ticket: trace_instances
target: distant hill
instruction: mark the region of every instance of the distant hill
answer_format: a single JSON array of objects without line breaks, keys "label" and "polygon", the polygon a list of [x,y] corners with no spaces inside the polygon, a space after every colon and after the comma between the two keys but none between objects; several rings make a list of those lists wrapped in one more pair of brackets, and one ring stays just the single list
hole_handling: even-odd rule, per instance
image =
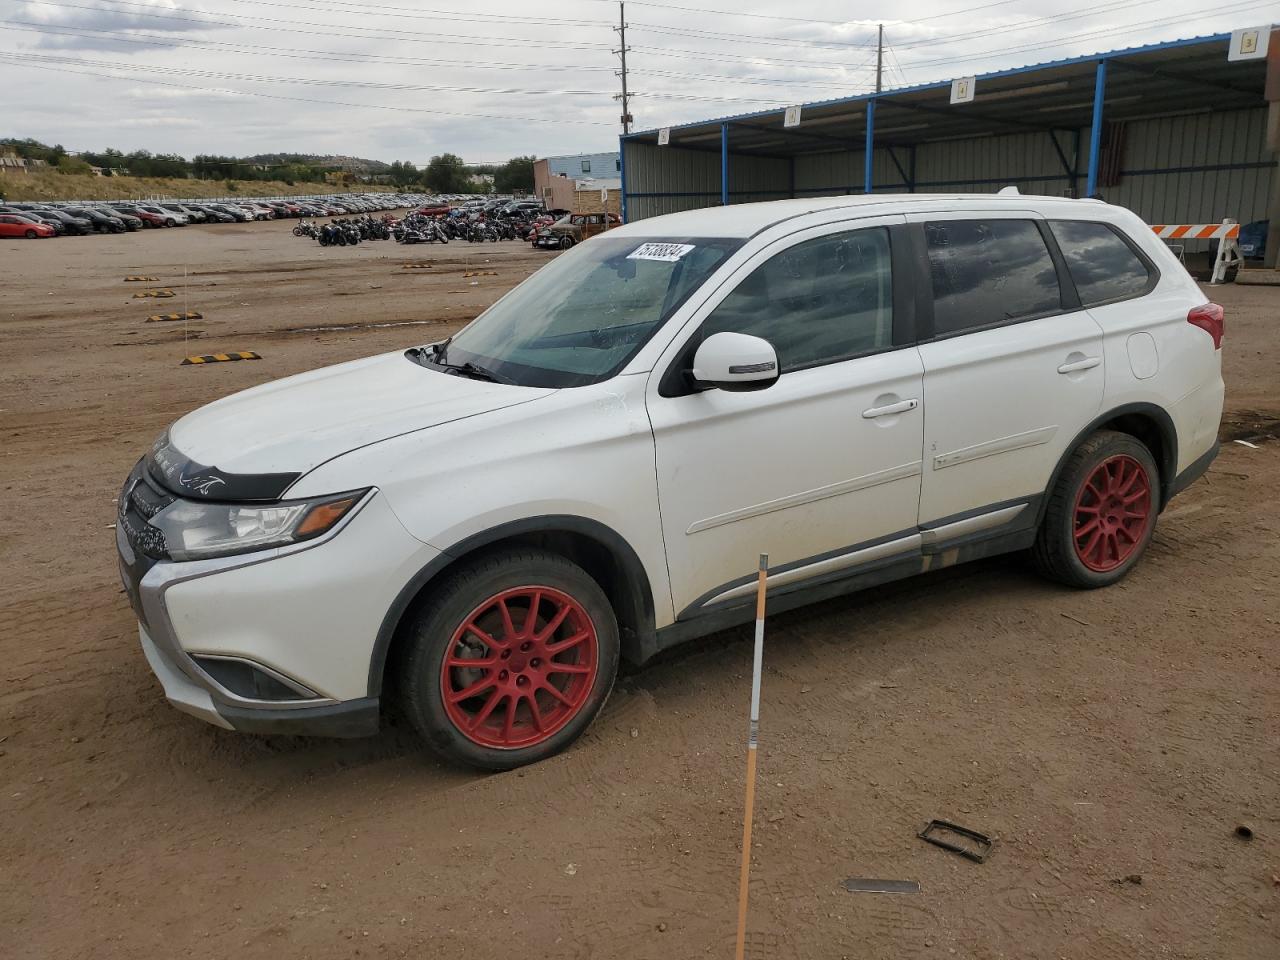
[{"label": "distant hill", "polygon": [[373,175],[385,173],[390,170],[390,164],[382,161],[364,158],[343,156],[287,153],[267,153],[243,158],[246,163],[274,165],[293,163],[302,163],[327,168],[336,168],[356,174],[364,174]]}]

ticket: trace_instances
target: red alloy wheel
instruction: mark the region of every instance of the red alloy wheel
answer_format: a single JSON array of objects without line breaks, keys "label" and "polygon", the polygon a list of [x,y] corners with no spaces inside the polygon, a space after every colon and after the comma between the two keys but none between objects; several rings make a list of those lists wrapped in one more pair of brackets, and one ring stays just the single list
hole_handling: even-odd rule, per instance
[{"label": "red alloy wheel", "polygon": [[447,716],[463,735],[481,746],[500,749],[520,749],[540,744],[564,727],[585,706],[595,681],[598,661],[597,631],[584,607],[570,595],[549,586],[521,586],[502,591],[482,602],[463,620],[450,641],[441,670],[441,692]]},{"label": "red alloy wheel", "polygon": [[1111,571],[1122,565],[1143,541],[1150,519],[1152,507],[1151,485],[1146,469],[1138,460],[1126,455],[1117,455],[1104,460],[1084,483],[1076,499],[1073,526],[1073,539],[1077,557],[1091,571],[1102,573]]}]

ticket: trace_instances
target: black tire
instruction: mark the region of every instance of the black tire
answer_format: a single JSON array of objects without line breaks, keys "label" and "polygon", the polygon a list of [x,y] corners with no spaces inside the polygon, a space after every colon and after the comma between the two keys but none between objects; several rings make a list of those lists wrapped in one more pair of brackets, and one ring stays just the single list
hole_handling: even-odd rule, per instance
[{"label": "black tire", "polygon": [[25,239],[36,239],[38,236],[38,232],[32,229],[25,230]]},{"label": "black tire", "polygon": [[[401,704],[415,728],[432,749],[452,761],[489,770],[505,770],[540,761],[565,749],[587,729],[606,701],[616,678],[620,647],[616,616],[603,590],[583,569],[560,555],[531,548],[519,548],[510,552],[493,554],[466,565],[431,586],[430,599],[420,608],[409,625],[404,652],[398,663]],[[584,698],[550,735],[530,746],[506,747],[484,745],[463,732],[448,715],[441,686],[445,657],[458,647],[454,636],[473,613],[505,591],[524,587],[546,587],[570,598],[587,617],[596,637],[594,678],[579,690]],[[522,701],[513,697],[497,701],[505,706],[513,700],[521,710]],[[513,621],[525,615],[512,611]]]},{"label": "black tire", "polygon": [[163,226],[171,228],[176,226],[176,221],[172,218],[166,218]]},{"label": "black tire", "polygon": [[[1132,435],[1102,429],[1084,440],[1069,457],[1049,497],[1044,516],[1031,552],[1032,559],[1039,572],[1048,578],[1072,587],[1087,589],[1108,586],[1122,579],[1141,559],[1155,531],[1161,496],[1159,468],[1147,447]],[[1121,556],[1119,549],[1103,558],[1104,569],[1086,563],[1081,551],[1089,544],[1077,546],[1077,537],[1094,522],[1088,519],[1096,501],[1101,505],[1112,501],[1099,499],[1092,491],[1085,493],[1086,484],[1095,480],[1104,463],[1117,464],[1116,458],[1136,464],[1144,475],[1125,496],[1133,496],[1145,478],[1147,496],[1131,506],[1146,513],[1140,531],[1136,525],[1117,531],[1116,541],[1127,553]],[[1113,523],[1112,517],[1121,515],[1114,509],[1103,507],[1097,511],[1098,524]]]},{"label": "black tire", "polygon": [[565,236],[560,239],[559,246],[561,250],[569,250],[574,244],[573,238],[569,236]]}]

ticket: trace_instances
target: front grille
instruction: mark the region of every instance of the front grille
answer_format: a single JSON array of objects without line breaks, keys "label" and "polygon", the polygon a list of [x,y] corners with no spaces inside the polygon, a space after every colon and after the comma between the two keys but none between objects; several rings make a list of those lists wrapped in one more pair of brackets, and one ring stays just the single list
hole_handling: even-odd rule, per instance
[{"label": "front grille", "polygon": [[167,546],[163,533],[146,522],[177,499],[157,485],[139,462],[127,479],[120,495],[118,513],[118,524],[132,550],[144,556],[156,560],[168,558]]}]

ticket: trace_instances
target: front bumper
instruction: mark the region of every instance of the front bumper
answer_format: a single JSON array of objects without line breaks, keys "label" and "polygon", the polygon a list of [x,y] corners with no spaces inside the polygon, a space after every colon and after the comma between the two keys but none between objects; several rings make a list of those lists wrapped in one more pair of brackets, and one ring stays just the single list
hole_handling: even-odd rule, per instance
[{"label": "front bumper", "polygon": [[[380,627],[400,588],[439,553],[409,535],[375,489],[327,535],[297,545],[235,556],[184,562],[154,561],[134,549],[124,531],[126,517],[118,517],[117,540],[121,578],[139,623],[141,646],[169,701],[178,709],[223,728],[255,733],[283,733],[350,737],[376,733],[379,719],[379,683],[371,679],[374,649]],[[244,681],[245,670],[256,680]]]},{"label": "front bumper", "polygon": [[210,690],[189,678],[150,637],[145,628],[139,625],[139,634],[143,652],[153,672],[160,681],[167,699],[176,709],[222,728],[245,733],[287,735],[302,735],[353,738],[377,734],[380,722],[380,706],[377,696],[284,709],[270,706],[239,706],[215,700]]}]

